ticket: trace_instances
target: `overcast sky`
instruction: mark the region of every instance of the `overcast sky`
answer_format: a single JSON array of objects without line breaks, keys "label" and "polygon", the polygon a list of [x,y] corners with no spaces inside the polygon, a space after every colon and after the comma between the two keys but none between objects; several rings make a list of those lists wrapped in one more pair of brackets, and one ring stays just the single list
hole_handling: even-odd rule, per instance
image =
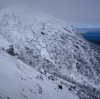
[{"label": "overcast sky", "polygon": [[93,26],[100,27],[100,0],[0,0],[0,9],[1,9],[9,5],[15,4],[16,3],[20,3],[25,4],[33,8],[46,13],[61,19],[73,25],[75,26],[73,27],[86,27]]}]

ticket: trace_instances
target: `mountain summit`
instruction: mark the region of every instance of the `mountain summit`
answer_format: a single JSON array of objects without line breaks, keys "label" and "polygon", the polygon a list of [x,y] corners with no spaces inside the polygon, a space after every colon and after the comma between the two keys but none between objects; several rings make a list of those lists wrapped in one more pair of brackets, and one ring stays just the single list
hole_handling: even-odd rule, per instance
[{"label": "mountain summit", "polygon": [[100,54],[100,49],[99,47],[92,44],[87,41],[79,34],[77,32],[73,27],[65,22],[61,21],[61,20],[38,11],[33,10],[29,8],[20,6],[21,7],[16,7],[12,6],[14,7],[10,7],[3,9],[0,13],[0,34],[2,34],[14,47],[14,48],[18,54],[18,57],[24,62],[33,67],[37,69],[41,68],[52,74],[54,74],[62,78],[71,82],[78,83],[95,87],[98,91],[100,88],[100,57],[99,52]]}]

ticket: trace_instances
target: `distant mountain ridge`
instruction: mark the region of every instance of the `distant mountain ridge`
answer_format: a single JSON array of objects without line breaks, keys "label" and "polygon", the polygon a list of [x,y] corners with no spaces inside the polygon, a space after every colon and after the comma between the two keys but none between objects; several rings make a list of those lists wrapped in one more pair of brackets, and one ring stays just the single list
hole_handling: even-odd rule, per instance
[{"label": "distant mountain ridge", "polygon": [[77,31],[86,39],[98,44],[100,44],[100,28],[76,28]]}]

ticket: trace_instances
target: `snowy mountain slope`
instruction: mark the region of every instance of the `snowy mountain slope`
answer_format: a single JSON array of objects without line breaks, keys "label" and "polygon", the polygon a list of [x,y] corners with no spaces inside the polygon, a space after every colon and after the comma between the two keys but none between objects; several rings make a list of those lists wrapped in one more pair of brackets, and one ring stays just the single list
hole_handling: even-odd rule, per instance
[{"label": "snowy mountain slope", "polygon": [[84,84],[93,86],[94,87],[98,90],[100,89],[100,57],[99,52],[100,54],[100,48],[95,46],[94,46],[87,41],[82,38],[74,29],[73,27],[66,23],[58,19],[40,12],[31,10],[31,9],[25,7],[19,6],[21,7],[12,7],[6,8],[0,12],[0,33],[10,42],[14,45],[14,49],[17,50],[20,59],[22,60],[33,67],[38,68],[40,67],[44,69],[50,73],[54,73],[62,78],[66,77],[66,79],[69,78],[76,82]]},{"label": "snowy mountain slope", "polygon": [[6,38],[1,35],[0,36],[0,49],[4,49],[2,48],[8,49],[10,47],[8,46],[12,44],[6,40]]},{"label": "snowy mountain slope", "polygon": [[[0,48],[0,99],[42,99],[40,98],[45,99],[78,99],[78,97],[71,92],[69,92],[67,87],[64,84],[62,90],[58,88],[58,84],[60,84],[60,79],[56,81],[53,81],[48,79],[48,75],[50,75],[51,74],[47,74],[45,75],[40,73],[24,63],[20,60],[13,56],[11,56],[5,52],[5,51]],[[2,40],[2,46],[0,42],[0,47],[5,47],[9,46],[10,42],[9,44],[5,39],[2,39],[3,38],[0,34],[0,41]]]}]

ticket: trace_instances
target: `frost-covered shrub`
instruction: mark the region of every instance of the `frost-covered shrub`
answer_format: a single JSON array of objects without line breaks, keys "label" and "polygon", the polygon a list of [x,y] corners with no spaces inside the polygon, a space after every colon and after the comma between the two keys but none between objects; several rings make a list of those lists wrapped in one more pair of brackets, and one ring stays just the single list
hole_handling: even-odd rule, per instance
[{"label": "frost-covered shrub", "polygon": [[39,91],[38,89],[39,94],[42,94],[42,90],[43,91],[41,86],[38,84],[37,86],[39,87]]},{"label": "frost-covered shrub", "polygon": [[48,79],[54,81],[59,79],[54,76],[50,75],[48,78]]},{"label": "frost-covered shrub", "polygon": [[4,50],[4,47],[2,47],[2,50]]},{"label": "frost-covered shrub", "polygon": [[6,50],[10,55],[15,56],[13,45],[8,46],[10,47],[10,48]]},{"label": "frost-covered shrub", "polygon": [[53,80],[54,82],[54,78],[51,74],[48,78],[49,80]]},{"label": "frost-covered shrub", "polygon": [[41,74],[45,74],[46,76],[46,70],[45,70],[41,68],[37,68],[37,72],[38,70]]},{"label": "frost-covered shrub", "polygon": [[41,75],[37,75],[36,79],[37,78],[41,80],[43,80],[43,76]]}]

